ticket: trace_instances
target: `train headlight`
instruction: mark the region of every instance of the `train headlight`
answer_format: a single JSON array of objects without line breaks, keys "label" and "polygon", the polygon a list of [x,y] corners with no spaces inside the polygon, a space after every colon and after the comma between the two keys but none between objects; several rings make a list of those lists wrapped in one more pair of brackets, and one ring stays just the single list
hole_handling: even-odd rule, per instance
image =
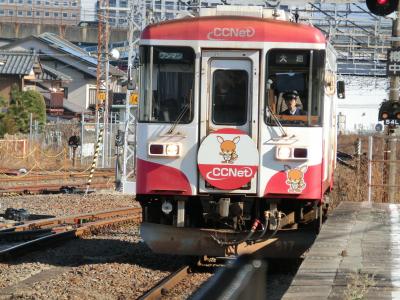
[{"label": "train headlight", "polygon": [[149,156],[162,157],[175,157],[180,156],[180,155],[182,148],[180,143],[169,143],[158,142],[154,143],[149,143],[148,148],[148,154]]},{"label": "train headlight", "polygon": [[381,117],[382,119],[386,119],[389,118],[389,113],[387,112],[382,112]]},{"label": "train headlight", "polygon": [[179,156],[180,148],[178,144],[167,144],[166,147],[166,156]]},{"label": "train headlight", "polygon": [[285,145],[278,145],[276,148],[276,159],[281,160],[307,160],[308,158],[308,152],[309,152],[307,147],[293,147]]},{"label": "train headlight", "polygon": [[291,158],[291,153],[292,151],[290,147],[284,146],[278,146],[276,152],[276,158],[279,159],[287,159]]}]

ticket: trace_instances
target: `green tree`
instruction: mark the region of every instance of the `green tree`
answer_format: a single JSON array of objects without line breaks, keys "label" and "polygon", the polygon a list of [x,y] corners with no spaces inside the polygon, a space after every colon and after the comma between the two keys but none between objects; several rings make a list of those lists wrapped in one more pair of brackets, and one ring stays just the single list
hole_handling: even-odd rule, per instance
[{"label": "green tree", "polygon": [[29,132],[30,115],[32,112],[32,118],[38,121],[41,126],[46,123],[46,108],[44,98],[39,92],[33,91],[20,91],[17,85],[14,85],[11,90],[11,100],[6,113],[1,117],[0,115],[0,135],[4,135],[6,133],[10,133],[21,132],[25,133]]},{"label": "green tree", "polygon": [[[10,127],[11,126],[10,121],[7,117],[8,116],[7,112],[8,108],[8,102],[4,97],[0,96],[0,138],[2,138],[3,137],[5,133],[9,132]],[[12,130],[12,129],[10,130],[11,132]]]},{"label": "green tree", "polygon": [[0,119],[0,137],[4,137],[4,134],[8,133],[9,134],[13,134],[17,133],[18,130],[17,129],[16,123],[14,119],[10,114],[6,114],[3,118]]}]

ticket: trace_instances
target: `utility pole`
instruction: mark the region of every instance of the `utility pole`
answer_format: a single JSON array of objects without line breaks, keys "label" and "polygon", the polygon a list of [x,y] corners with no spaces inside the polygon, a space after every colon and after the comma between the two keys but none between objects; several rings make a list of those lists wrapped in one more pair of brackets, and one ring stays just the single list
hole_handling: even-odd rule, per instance
[{"label": "utility pole", "polygon": [[108,99],[109,95],[109,34],[109,0],[99,0],[98,25],[98,42],[97,65],[96,98],[97,96],[96,107],[96,118],[97,122],[98,134],[103,134],[102,160],[102,166],[104,167],[106,151],[107,139],[108,109],[109,103]]},{"label": "utility pole", "polygon": [[[396,202],[396,173],[397,169],[396,162],[396,148],[397,140],[395,136],[396,134],[396,125],[387,125],[387,133],[388,137],[386,140],[386,144],[385,148],[388,151],[384,158],[389,160],[386,164],[387,172],[385,172],[387,175],[387,198],[389,203],[393,203]],[[396,18],[393,21],[392,34],[393,38],[392,45],[392,50],[400,48],[400,24],[399,20],[400,12],[400,1],[397,6]],[[390,87],[389,100],[394,101],[399,101],[399,88],[400,76],[396,74],[390,76]]]}]

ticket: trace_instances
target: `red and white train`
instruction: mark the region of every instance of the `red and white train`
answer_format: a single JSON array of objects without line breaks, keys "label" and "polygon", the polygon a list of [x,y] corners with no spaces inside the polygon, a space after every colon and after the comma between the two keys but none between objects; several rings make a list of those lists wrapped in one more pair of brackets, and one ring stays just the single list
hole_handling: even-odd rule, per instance
[{"label": "red and white train", "polygon": [[[142,238],[153,251],[161,253],[220,256],[240,253],[247,245],[265,242],[277,230],[309,222],[321,225],[324,196],[332,188],[336,157],[336,109],[337,97],[345,96],[343,82],[336,82],[336,57],[333,49],[319,30],[310,25],[275,19],[269,10],[230,7],[234,15],[229,15],[226,9],[215,8],[206,10],[208,16],[178,19],[148,26],[142,33],[140,43],[140,99],[137,129],[137,198],[143,209]],[[288,95],[294,98],[299,114],[286,113],[291,110]]]}]

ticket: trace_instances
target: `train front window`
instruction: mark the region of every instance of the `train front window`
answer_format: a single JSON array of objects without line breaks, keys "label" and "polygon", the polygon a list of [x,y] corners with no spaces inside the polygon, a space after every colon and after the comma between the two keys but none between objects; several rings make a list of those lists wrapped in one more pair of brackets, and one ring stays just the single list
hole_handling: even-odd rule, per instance
[{"label": "train front window", "polygon": [[247,94],[248,88],[248,73],[243,70],[216,70],[213,75],[212,119],[214,124],[221,125],[242,125],[246,123],[247,119],[247,106],[248,98]]},{"label": "train front window", "polygon": [[194,79],[195,57],[194,51],[190,48],[186,47],[168,47],[142,46],[140,49],[140,81],[141,95],[139,105],[139,122],[169,123],[189,123],[193,118],[193,91]]},{"label": "train front window", "polygon": [[267,54],[267,71],[266,94],[266,121],[268,125],[277,126],[277,119],[284,126],[292,126],[296,127],[309,126],[320,126],[322,122],[322,110],[324,91],[324,71],[325,51],[321,50],[302,50],[280,49],[272,49]]}]

